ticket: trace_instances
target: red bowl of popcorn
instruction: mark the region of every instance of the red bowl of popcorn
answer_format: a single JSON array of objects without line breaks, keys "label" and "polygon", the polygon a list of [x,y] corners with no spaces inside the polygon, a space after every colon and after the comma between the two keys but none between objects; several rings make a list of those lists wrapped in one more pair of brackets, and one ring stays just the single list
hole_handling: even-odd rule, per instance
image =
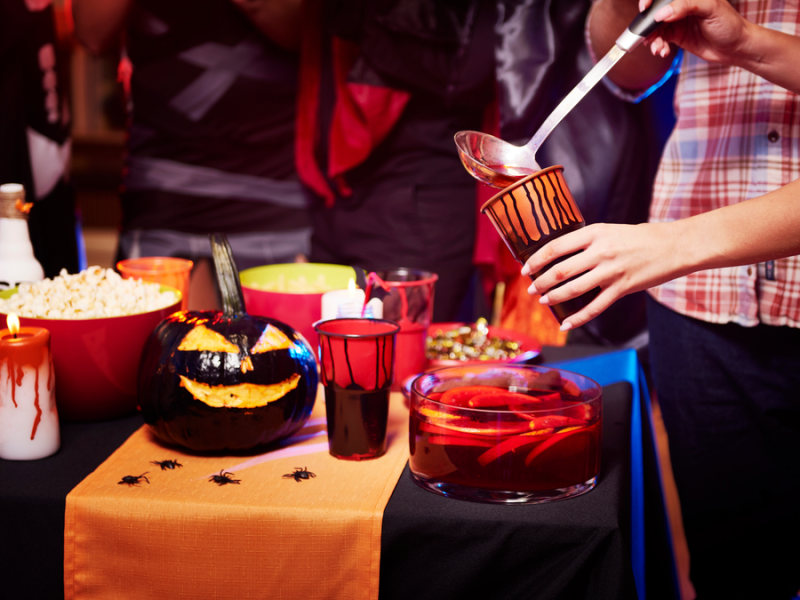
[{"label": "red bowl of popcorn", "polygon": [[176,289],[134,280],[123,280],[115,271],[92,267],[79,274],[60,276],[0,292],[0,325],[5,326],[7,313],[18,315],[21,327],[37,327],[49,330],[55,377],[57,410],[61,419],[71,421],[95,421],[113,419],[133,412],[137,407],[136,384],[140,355],[151,332],[164,318],[180,309],[181,295]]}]

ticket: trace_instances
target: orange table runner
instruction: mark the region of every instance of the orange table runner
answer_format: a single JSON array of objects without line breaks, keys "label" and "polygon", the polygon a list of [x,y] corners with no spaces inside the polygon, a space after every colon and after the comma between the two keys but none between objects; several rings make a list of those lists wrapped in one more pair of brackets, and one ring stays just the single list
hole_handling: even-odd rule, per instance
[{"label": "orange table runner", "polygon": [[[66,507],[64,578],[66,600],[93,598],[108,600],[127,598],[201,599],[298,598],[305,600],[334,597],[373,600],[378,598],[382,514],[408,458],[408,411],[400,394],[391,395],[387,453],[378,459],[361,462],[339,461],[328,454],[325,426],[324,394],[320,393],[309,421],[288,445],[263,455],[197,456],[165,447],[143,426],[67,496]],[[208,479],[222,470],[232,473],[238,484],[218,485]],[[298,481],[283,476],[305,466],[315,477]],[[146,474],[147,479],[134,486],[119,483],[124,476]],[[164,470],[150,461],[177,460],[183,467]]]}]

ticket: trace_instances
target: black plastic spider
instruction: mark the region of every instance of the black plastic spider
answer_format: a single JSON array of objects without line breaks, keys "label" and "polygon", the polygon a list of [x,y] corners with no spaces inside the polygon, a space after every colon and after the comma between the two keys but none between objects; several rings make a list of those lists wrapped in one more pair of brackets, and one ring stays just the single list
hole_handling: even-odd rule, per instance
[{"label": "black plastic spider", "polygon": [[233,473],[228,472],[224,472],[221,470],[219,474],[216,474],[209,478],[209,482],[210,481],[214,482],[221,486],[228,484],[239,484],[241,480],[236,479],[232,479]]},{"label": "black plastic spider", "polygon": [[307,480],[316,477],[315,474],[307,470],[307,466],[302,468],[295,468],[293,473],[283,475],[283,478],[294,478],[296,482],[300,482],[302,480]]},{"label": "black plastic spider", "polygon": [[151,464],[154,464],[160,466],[162,470],[170,469],[172,470],[178,467],[182,467],[182,464],[174,460],[167,460],[163,461],[151,461]]},{"label": "black plastic spider", "polygon": [[139,485],[141,479],[144,479],[149,485],[149,479],[145,475],[150,472],[146,472],[141,475],[137,476],[129,475],[124,476],[121,481],[118,482],[118,484],[126,484],[130,486]]}]

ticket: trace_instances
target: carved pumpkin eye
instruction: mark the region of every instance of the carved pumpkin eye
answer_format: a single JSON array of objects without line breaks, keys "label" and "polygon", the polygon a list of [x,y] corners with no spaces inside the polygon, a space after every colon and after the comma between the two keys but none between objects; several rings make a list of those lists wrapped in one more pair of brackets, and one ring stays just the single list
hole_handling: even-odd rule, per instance
[{"label": "carved pumpkin eye", "polygon": [[283,349],[288,349],[294,344],[284,333],[269,323],[257,342],[250,351],[251,354],[256,354]]},{"label": "carved pumpkin eye", "polygon": [[[211,330],[203,325],[199,325],[190,331],[179,344],[177,350],[186,351],[229,352],[239,354],[242,350],[219,333]],[[269,323],[256,343],[250,350],[250,354],[256,354],[283,349],[289,349],[292,345],[292,341],[282,332]]]},{"label": "carved pumpkin eye", "polygon": [[237,346],[229,341],[221,334],[211,330],[203,325],[199,325],[191,330],[181,341],[177,349],[181,351],[231,352],[239,354],[240,350]]}]

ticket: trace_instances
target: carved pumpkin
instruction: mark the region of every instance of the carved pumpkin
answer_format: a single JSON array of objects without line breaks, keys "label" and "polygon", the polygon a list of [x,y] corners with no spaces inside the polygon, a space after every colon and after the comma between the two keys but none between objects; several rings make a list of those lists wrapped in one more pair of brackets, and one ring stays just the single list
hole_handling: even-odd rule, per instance
[{"label": "carved pumpkin", "polygon": [[150,337],[143,353],[139,371],[138,398],[144,419],[156,436],[166,442],[179,444],[194,450],[246,449],[284,439],[301,429],[310,415],[317,394],[318,374],[312,349],[302,336],[286,324],[266,317],[249,315],[245,312],[236,270],[226,240],[217,241],[212,237],[218,279],[222,293],[223,311],[184,311],[173,314],[159,324]]}]

